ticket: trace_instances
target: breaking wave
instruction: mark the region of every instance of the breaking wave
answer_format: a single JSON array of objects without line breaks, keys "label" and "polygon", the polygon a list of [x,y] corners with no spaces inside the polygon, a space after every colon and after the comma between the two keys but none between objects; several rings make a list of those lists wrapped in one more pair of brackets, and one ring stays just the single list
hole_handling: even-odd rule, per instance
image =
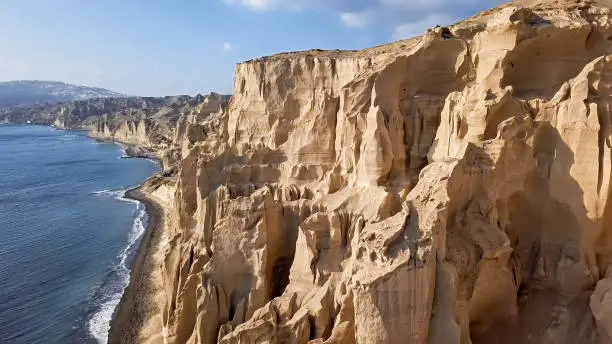
[{"label": "breaking wave", "polygon": [[128,286],[130,279],[130,270],[128,266],[128,259],[134,251],[135,245],[144,233],[146,224],[146,213],[144,205],[140,202],[125,197],[126,190],[101,190],[93,194],[103,197],[111,197],[117,200],[134,204],[136,208],[132,227],[127,237],[127,243],[125,247],[115,259],[115,265],[94,296],[94,311],[90,317],[88,323],[89,333],[100,343],[107,343],[110,324],[115,308],[119,303],[126,287]]}]

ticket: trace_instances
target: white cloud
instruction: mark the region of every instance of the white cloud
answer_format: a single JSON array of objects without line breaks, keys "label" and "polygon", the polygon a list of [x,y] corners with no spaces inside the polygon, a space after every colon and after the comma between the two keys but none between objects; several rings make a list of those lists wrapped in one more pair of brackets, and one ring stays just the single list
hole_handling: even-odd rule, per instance
[{"label": "white cloud", "polygon": [[368,4],[376,2],[379,0],[220,0],[229,5],[241,5],[254,10],[268,10],[281,8],[295,10],[309,9],[316,8],[329,9],[337,11],[366,8]]},{"label": "white cloud", "polygon": [[242,0],[243,3],[248,6],[255,9],[268,9],[273,7],[277,4],[275,0]]},{"label": "white cloud", "polygon": [[[389,7],[397,9],[424,10],[423,9],[440,7],[443,6],[448,6],[452,3],[459,3],[468,1],[472,0],[456,0],[452,1],[446,0],[379,0],[378,2],[381,7]],[[480,1],[484,3],[486,1]]]},{"label": "white cloud", "polygon": [[422,19],[415,21],[401,24],[395,27],[393,34],[393,39],[397,40],[409,38],[422,35],[428,29],[432,28],[438,25],[444,26],[452,24],[457,21],[456,18],[447,15],[434,13]]},{"label": "white cloud", "polygon": [[223,51],[224,51],[228,52],[233,50],[234,48],[233,44],[227,41],[225,42],[224,42],[222,47]]},{"label": "white cloud", "polygon": [[264,10],[273,8],[278,5],[278,0],[221,0],[229,5],[240,4],[255,10]]},{"label": "white cloud", "polygon": [[468,17],[486,9],[502,4],[508,0],[220,0],[231,5],[241,5],[254,10],[271,10],[278,9],[301,10],[305,9],[322,10],[337,14],[340,22],[347,27],[360,29],[365,27],[376,26],[387,30],[393,38],[403,38],[421,34],[428,28],[437,25],[447,25],[459,19]]},{"label": "white cloud", "polygon": [[363,12],[345,12],[340,14],[341,21],[345,26],[355,28],[363,28],[367,26],[370,22],[370,15],[365,11]]}]

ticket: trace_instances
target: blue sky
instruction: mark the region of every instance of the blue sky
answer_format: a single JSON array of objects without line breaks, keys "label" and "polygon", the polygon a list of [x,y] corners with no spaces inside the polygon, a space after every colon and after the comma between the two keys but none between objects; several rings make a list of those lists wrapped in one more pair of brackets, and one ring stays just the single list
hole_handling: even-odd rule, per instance
[{"label": "blue sky", "polygon": [[63,81],[77,84],[102,87],[132,95],[157,96],[161,95],[206,93],[211,91],[232,93],[235,64],[256,57],[287,51],[312,49],[359,49],[417,35],[438,24],[449,24],[504,2],[499,0],[133,0],[0,0],[0,81],[33,79]]}]

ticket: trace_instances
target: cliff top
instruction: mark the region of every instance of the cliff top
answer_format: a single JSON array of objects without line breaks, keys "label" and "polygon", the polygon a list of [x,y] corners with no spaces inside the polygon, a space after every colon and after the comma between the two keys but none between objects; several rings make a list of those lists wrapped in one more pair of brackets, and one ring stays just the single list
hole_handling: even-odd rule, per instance
[{"label": "cliff top", "polygon": [[[531,9],[533,12],[547,20],[554,21],[561,18],[568,20],[568,12],[577,12],[583,17],[587,17],[587,11],[592,8],[601,8],[612,9],[612,0],[516,0],[501,5],[495,8],[478,13],[472,17],[449,26],[448,27],[454,33],[462,31],[461,38],[470,38],[477,32],[484,28],[489,20],[504,9],[510,7],[521,7]],[[400,53],[409,49],[419,42],[423,36],[419,36],[411,38],[397,41],[373,47],[360,50],[332,50],[314,49],[302,51],[286,52],[252,59],[242,63],[258,62],[282,59],[287,59],[303,57],[334,58],[351,58],[368,57],[386,54]]]}]

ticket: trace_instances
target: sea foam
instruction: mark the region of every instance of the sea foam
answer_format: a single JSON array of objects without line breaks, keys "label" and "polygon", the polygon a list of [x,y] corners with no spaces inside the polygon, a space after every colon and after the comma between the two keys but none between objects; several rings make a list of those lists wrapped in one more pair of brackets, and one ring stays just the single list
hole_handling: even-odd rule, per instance
[{"label": "sea foam", "polygon": [[146,213],[144,205],[140,202],[125,197],[125,190],[101,190],[93,194],[104,197],[112,197],[119,201],[134,203],[136,207],[136,215],[133,221],[132,227],[127,237],[127,245],[116,258],[116,263],[111,273],[105,282],[100,286],[100,290],[96,294],[96,300],[94,300],[96,307],[95,311],[90,318],[88,325],[91,335],[100,343],[107,343],[111,320],[115,309],[119,303],[125,289],[128,285],[130,280],[130,272],[127,261],[136,244],[145,231],[145,223]]}]

